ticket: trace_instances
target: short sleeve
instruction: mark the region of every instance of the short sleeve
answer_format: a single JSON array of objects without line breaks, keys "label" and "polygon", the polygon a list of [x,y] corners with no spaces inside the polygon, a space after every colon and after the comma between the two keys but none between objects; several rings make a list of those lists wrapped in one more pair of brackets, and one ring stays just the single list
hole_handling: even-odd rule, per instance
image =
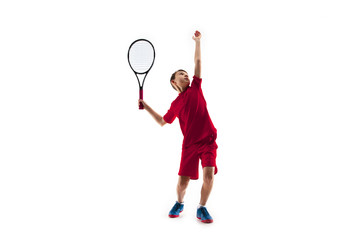
[{"label": "short sleeve", "polygon": [[175,120],[176,116],[170,108],[167,113],[163,116],[164,121],[170,124]]},{"label": "short sleeve", "polygon": [[177,111],[178,107],[177,104],[178,106],[177,102],[179,101],[174,100],[176,101],[173,101],[171,105],[169,110],[168,111],[163,117],[164,121],[168,123],[172,123],[175,119],[177,116]]},{"label": "short sleeve", "polygon": [[199,78],[194,75],[193,78],[193,80],[191,86],[197,88],[201,88],[202,78]]}]

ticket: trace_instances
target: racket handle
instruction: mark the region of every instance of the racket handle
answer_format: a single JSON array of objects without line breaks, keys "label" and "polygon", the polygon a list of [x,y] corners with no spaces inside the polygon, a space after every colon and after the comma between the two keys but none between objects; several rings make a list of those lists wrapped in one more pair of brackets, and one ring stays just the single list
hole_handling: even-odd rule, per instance
[{"label": "racket handle", "polygon": [[[143,89],[140,89],[139,92],[139,97],[142,101],[143,99]],[[140,102],[139,109],[141,110],[145,109],[144,108],[143,104],[141,103]]]}]

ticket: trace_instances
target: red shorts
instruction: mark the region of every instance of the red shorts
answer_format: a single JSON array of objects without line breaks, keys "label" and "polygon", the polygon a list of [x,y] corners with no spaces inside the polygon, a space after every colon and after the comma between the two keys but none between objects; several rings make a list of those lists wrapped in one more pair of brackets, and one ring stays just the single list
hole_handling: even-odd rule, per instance
[{"label": "red shorts", "polygon": [[212,135],[198,143],[192,145],[186,148],[182,148],[182,154],[181,158],[180,169],[178,175],[183,176],[190,176],[190,179],[194,180],[198,179],[199,175],[198,169],[199,167],[199,159],[201,159],[202,168],[207,167],[215,167],[215,175],[217,172],[216,160],[217,152],[218,147],[215,141],[216,139],[216,135]]}]

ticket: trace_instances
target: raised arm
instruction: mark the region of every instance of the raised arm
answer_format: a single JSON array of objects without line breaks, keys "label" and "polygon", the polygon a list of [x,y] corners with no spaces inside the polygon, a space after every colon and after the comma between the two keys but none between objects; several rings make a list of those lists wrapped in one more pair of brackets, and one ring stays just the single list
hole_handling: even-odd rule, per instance
[{"label": "raised arm", "polygon": [[198,31],[196,31],[193,37],[192,37],[195,42],[195,58],[194,56],[195,68],[194,75],[199,78],[201,78],[201,52],[200,45],[201,33]]}]

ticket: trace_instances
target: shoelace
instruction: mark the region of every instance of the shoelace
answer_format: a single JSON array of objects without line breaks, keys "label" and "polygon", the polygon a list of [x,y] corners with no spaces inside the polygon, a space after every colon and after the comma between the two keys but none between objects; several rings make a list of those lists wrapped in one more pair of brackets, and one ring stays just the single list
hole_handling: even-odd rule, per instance
[{"label": "shoelace", "polygon": [[180,209],[181,205],[180,203],[176,202],[176,203],[173,208],[172,211],[178,211]]},{"label": "shoelace", "polygon": [[210,218],[210,215],[205,207],[201,207],[203,208],[200,208],[200,210],[204,217],[209,218]]}]

